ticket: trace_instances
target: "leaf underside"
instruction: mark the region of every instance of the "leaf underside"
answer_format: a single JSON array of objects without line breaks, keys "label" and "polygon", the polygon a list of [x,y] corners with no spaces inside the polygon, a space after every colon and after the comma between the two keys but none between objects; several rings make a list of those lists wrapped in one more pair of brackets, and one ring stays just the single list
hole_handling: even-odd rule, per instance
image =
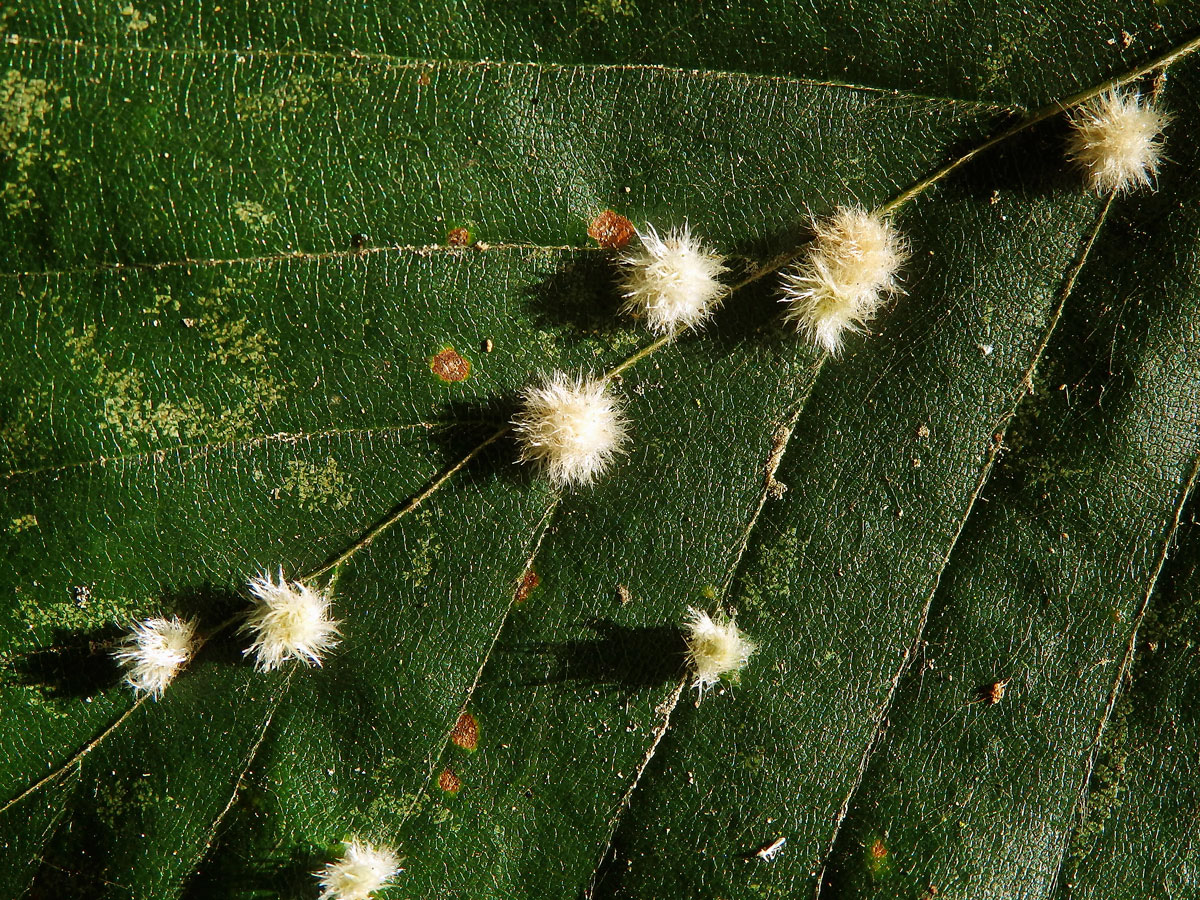
[{"label": "leaf underside", "polygon": [[[6,582],[0,606],[0,882],[4,896],[315,896],[312,874],[351,834],[397,845],[406,862],[388,897],[1186,897],[1199,889],[1195,740],[1197,547],[1192,494],[1200,451],[1200,194],[1189,132],[1200,69],[1184,54],[1154,87],[1174,117],[1157,191],[1110,199],[1087,194],[1061,158],[1062,117],[1020,130],[902,204],[895,219],[911,245],[902,294],[839,358],[825,358],[782,328],[771,276],[733,293],[706,330],[660,346],[618,312],[613,255],[588,237],[604,209],[662,227],[684,222],[746,267],[802,246],[810,216],[853,201],[875,209],[1034,110],[1188,45],[1195,23],[1183,4],[1042,11],[997,1],[972,29],[946,4],[742,4],[718,13],[694,4],[596,0],[567,6],[477,3],[312,10],[248,4],[90,4],[6,12],[0,64],[0,204],[15,238],[0,248],[0,449]],[[520,388],[539,371],[610,371],[636,358],[614,382],[633,424],[632,452],[595,487],[560,495],[523,466],[503,428]],[[322,667],[255,673],[227,619],[245,606],[245,579],[277,567],[330,584],[345,641]],[[141,616],[194,613],[214,636],[161,699],[135,702],[108,656],[123,628]],[[699,704],[683,669],[679,624],[689,606],[732,611],[760,648],[746,669]],[[465,380],[445,380],[436,360],[449,351],[471,366]]]}]

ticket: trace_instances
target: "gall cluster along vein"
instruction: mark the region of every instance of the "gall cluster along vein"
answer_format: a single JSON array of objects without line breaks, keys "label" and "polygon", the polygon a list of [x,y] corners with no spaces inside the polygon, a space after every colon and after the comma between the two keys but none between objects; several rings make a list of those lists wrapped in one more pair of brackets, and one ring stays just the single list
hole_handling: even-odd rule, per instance
[{"label": "gall cluster along vein", "polygon": [[[863,332],[887,300],[900,292],[899,271],[907,256],[907,243],[887,217],[850,204],[813,223],[814,239],[801,251],[798,261],[781,273],[780,300],[787,306],[783,319],[815,347],[834,357],[844,349],[846,336]],[[521,461],[532,463],[559,490],[592,485],[630,448],[630,422],[621,399],[611,392],[608,378],[554,372],[525,388],[512,425]],[[641,244],[619,258],[622,312],[638,320],[665,342],[703,326],[733,290],[721,280],[730,270],[725,257],[702,242],[686,224],[661,235],[651,224],[637,234]],[[1092,99],[1071,112],[1066,157],[1080,169],[1090,188],[1106,195],[1152,186],[1162,164],[1163,130],[1170,118],[1135,91],[1111,90]],[[253,603],[239,631],[252,639],[244,653],[259,671],[269,672],[291,663],[318,666],[341,641],[340,622],[332,617],[329,589],[285,579],[281,568],[276,579],[266,572],[249,580],[248,591]],[[196,620],[173,617],[142,620],[113,652],[131,689],[143,697],[159,698],[200,649]],[[687,661],[701,698],[724,677],[737,675],[757,649],[731,616],[688,608],[683,627]],[[345,843],[341,856],[315,872],[323,900],[366,900],[402,872],[397,852],[389,846],[352,839]],[[758,853],[766,860],[784,844],[782,838]]]}]

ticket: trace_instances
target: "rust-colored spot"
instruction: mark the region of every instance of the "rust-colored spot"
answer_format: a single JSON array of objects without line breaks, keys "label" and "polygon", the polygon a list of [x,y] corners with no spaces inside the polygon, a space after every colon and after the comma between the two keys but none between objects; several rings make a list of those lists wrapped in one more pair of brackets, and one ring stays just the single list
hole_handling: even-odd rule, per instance
[{"label": "rust-colored spot", "polygon": [[525,601],[530,595],[540,584],[540,578],[534,570],[529,569],[524,574],[516,590],[514,597],[514,601],[519,604]]},{"label": "rust-colored spot", "polygon": [[459,247],[466,247],[470,245],[471,241],[471,235],[469,229],[462,227],[456,227],[447,232],[446,241],[450,246]]},{"label": "rust-colored spot", "polygon": [[876,839],[870,847],[870,854],[873,860],[884,860],[888,855],[888,851],[886,847],[880,839]]},{"label": "rust-colored spot", "polygon": [[434,356],[430,362],[430,368],[437,377],[447,382],[458,382],[466,380],[470,373],[470,362],[459,354],[453,347],[446,347]]},{"label": "rust-colored spot", "polygon": [[418,77],[417,81],[418,85],[423,86],[428,86],[431,82],[430,76],[428,72],[424,72]]},{"label": "rust-colored spot", "polygon": [[461,780],[455,773],[448,769],[444,769],[440,774],[438,780],[438,785],[440,789],[449,794],[457,794],[462,786]]},{"label": "rust-colored spot", "polygon": [[1001,701],[1005,695],[1009,679],[993,682],[982,689],[981,693],[981,697],[988,705],[993,705]]},{"label": "rust-colored spot", "polygon": [[599,243],[601,247],[611,249],[621,248],[628,244],[636,232],[634,227],[630,220],[612,210],[605,210],[597,216],[590,224],[588,228],[588,235]]},{"label": "rust-colored spot", "polygon": [[478,722],[470,712],[463,712],[459,717],[450,734],[450,741],[460,748],[473,752],[477,749],[478,739]]}]

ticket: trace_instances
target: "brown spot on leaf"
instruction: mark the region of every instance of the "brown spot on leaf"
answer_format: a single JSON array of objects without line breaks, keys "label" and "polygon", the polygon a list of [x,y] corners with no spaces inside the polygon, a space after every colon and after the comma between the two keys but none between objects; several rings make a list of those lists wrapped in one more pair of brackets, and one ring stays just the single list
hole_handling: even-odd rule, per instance
[{"label": "brown spot on leaf", "polygon": [[462,786],[461,780],[452,770],[446,769],[441,772],[438,778],[438,785],[440,789],[449,794],[453,795],[458,793]]},{"label": "brown spot on leaf", "polygon": [[529,569],[524,574],[518,586],[514,596],[514,601],[519,604],[524,602],[530,595],[540,584],[540,578],[534,570]]},{"label": "brown spot on leaf", "polygon": [[430,76],[428,72],[422,72],[422,74],[418,77],[417,81],[418,85],[423,86],[428,86],[431,82]]},{"label": "brown spot on leaf", "polygon": [[453,347],[446,347],[433,357],[430,362],[430,368],[437,377],[446,382],[458,382],[466,380],[470,373],[470,362],[459,354]]},{"label": "brown spot on leaf", "polygon": [[634,227],[630,220],[612,210],[605,210],[597,216],[590,224],[588,228],[588,235],[595,240],[602,248],[613,249],[621,248],[627,245],[636,232]]},{"label": "brown spot on leaf", "polygon": [[468,751],[474,752],[477,748],[478,740],[478,722],[470,712],[463,712],[459,717],[450,734],[450,740],[457,746]]},{"label": "brown spot on leaf", "polygon": [[872,859],[879,860],[885,859],[888,855],[888,851],[886,847],[880,839],[876,839],[870,847],[870,854]]},{"label": "brown spot on leaf", "polygon": [[456,247],[468,247],[471,243],[471,235],[469,229],[462,227],[456,227],[447,232],[446,241],[448,245]]},{"label": "brown spot on leaf", "polygon": [[1001,701],[1005,695],[1009,679],[994,682],[984,687],[981,691],[981,698],[989,705],[993,705]]}]

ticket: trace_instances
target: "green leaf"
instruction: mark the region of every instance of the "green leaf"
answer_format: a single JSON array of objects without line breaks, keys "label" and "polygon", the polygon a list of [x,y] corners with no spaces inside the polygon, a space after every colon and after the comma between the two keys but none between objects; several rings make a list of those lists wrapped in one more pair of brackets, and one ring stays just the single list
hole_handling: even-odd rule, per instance
[{"label": "green leaf", "polygon": [[[1164,584],[1144,624],[1141,645],[1128,690],[1118,697],[1092,776],[1082,822],[1077,829],[1059,895],[1065,898],[1140,897],[1157,893],[1185,896],[1200,885],[1197,867],[1198,850],[1195,829],[1198,802],[1195,756],[1190,753],[1196,731],[1197,668],[1196,663],[1197,534],[1194,504],[1181,523],[1178,554],[1162,577]],[[1152,854],[1142,851],[1147,846],[1156,848]]]},{"label": "green leaf", "polygon": [[[1108,884],[1106,845],[1153,858],[1148,874],[1187,858],[1189,804],[1156,804],[1153,785],[1187,783],[1170,746],[1178,714],[1134,724],[1151,760],[1132,776],[1137,803],[1115,804],[1111,777],[1141,696],[1191,679],[1195,656],[1179,650],[1161,678],[1137,662],[1142,633],[1155,628],[1159,579],[1197,473],[1198,426],[1196,154],[1186,141],[1196,70],[1186,8],[1087,6],[1044,20],[999,3],[971,30],[949,6],[746,6],[715,13],[690,4],[587,3],[576,6],[402,5],[391,9],[88,4],[7,12],[0,64],[0,202],[17,238],[1,249],[0,461],[6,567],[0,623],[0,882],[7,896],[314,896],[313,873],[352,835],[397,845],[406,867],[387,896],[921,896],[1049,897]],[[891,212],[911,244],[902,297],[838,359],[821,356],[781,325],[772,276],[805,242],[808,217],[851,202]],[[741,285],[703,333],[657,342],[619,314],[614,257],[590,240],[605,209],[662,227],[684,222],[734,257]],[[523,384],[552,369],[608,373],[632,420],[632,451],[595,487],[559,495],[516,458],[506,427]],[[1110,200],[1089,195],[1062,159],[1062,105],[1171,65],[1161,100],[1175,115],[1158,193]],[[256,673],[235,627],[250,576],[276,569],[329,587],[345,640],[321,667]],[[132,698],[109,655],[123,627],[158,613],[198,615],[207,641],[161,700]],[[680,625],[688,607],[732,609],[760,648],[743,674],[698,703],[685,670]]]}]

